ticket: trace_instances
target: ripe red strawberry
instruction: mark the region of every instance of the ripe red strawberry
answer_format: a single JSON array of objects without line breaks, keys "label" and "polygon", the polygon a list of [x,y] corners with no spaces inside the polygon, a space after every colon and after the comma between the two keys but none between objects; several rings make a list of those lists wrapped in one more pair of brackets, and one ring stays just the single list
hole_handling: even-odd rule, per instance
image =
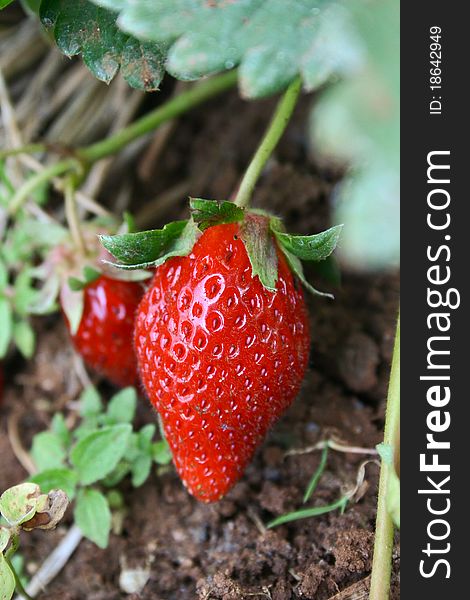
[{"label": "ripe red strawberry", "polygon": [[[122,387],[136,384],[138,380],[136,360],[133,344],[134,321],[138,305],[142,297],[144,289],[140,283],[113,279],[101,274],[96,280],[86,285],[83,291],[84,295],[84,302],[83,311],[78,329],[72,337],[75,346],[84,359],[88,366],[105,376],[115,384]],[[70,331],[69,322],[64,312],[65,319]]]},{"label": "ripe red strawberry", "polygon": [[253,277],[251,264],[244,244],[239,237],[240,224],[218,224],[205,230],[188,256],[172,258],[157,268],[153,281],[140,303],[136,320],[135,343],[141,378],[151,401],[160,414],[176,467],[185,485],[197,499],[207,502],[219,500],[241,476],[257,447],[274,421],[285,411],[298,393],[308,360],[309,346],[308,320],[303,294],[297,285],[282,253],[276,245],[278,260],[278,279],[275,292],[265,289],[257,276]]}]

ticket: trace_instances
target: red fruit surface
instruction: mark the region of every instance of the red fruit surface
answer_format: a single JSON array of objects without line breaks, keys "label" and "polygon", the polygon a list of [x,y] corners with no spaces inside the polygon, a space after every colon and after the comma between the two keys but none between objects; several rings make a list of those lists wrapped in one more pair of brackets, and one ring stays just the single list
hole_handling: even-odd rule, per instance
[{"label": "red fruit surface", "polygon": [[102,275],[93,282],[87,285],[84,290],[84,306],[83,313],[77,333],[72,336],[75,347],[84,359],[87,365],[101,374],[118,386],[136,385],[138,381],[137,364],[133,344],[134,325],[137,308],[144,292],[144,288],[140,283],[116,280]]},{"label": "red fruit surface", "polygon": [[239,224],[222,224],[207,229],[198,240],[189,256],[170,259],[156,270],[156,274],[139,307],[136,323],[135,342],[141,378],[151,401],[161,416],[176,468],[188,490],[201,501],[210,502],[220,499],[238,480],[270,426],[287,408],[298,393],[308,361],[309,337],[307,313],[302,291],[298,288],[282,254],[278,250],[279,276],[276,293],[268,291],[252,273],[244,243],[238,238]]}]

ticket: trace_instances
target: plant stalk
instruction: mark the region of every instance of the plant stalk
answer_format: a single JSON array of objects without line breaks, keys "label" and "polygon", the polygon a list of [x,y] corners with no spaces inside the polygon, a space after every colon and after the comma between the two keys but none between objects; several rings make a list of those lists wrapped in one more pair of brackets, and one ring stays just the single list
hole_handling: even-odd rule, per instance
[{"label": "plant stalk", "polygon": [[[394,537],[394,525],[387,506],[390,476],[394,467],[382,460],[381,465],[377,511],[374,549],[369,600],[388,600],[390,587],[392,554]],[[400,393],[400,316],[398,315],[395,340],[388,392],[384,436],[384,443],[391,446],[395,456],[399,443]]]},{"label": "plant stalk", "polygon": [[289,86],[279,102],[264,137],[244,175],[234,202],[238,206],[244,208],[248,207],[251,200],[252,193],[262,171],[285,130],[294,110],[298,98],[301,90],[301,78],[296,78]]},{"label": "plant stalk", "polygon": [[80,165],[76,159],[67,159],[53,164],[40,171],[28,179],[26,181],[16,192],[13,196],[9,204],[8,211],[10,215],[15,214],[23,205],[27,200],[30,194],[41,185],[49,181],[55,177],[69,171],[80,170]]},{"label": "plant stalk", "polygon": [[[214,77],[210,78],[175,97],[110,137],[85,147],[76,149],[73,153],[75,157],[60,161],[44,169],[31,177],[19,188],[10,201],[9,210],[10,216],[19,210],[32,192],[43,183],[47,182],[59,175],[75,171],[80,174],[84,165],[89,165],[101,159],[116,153],[131,142],[145,134],[154,130],[162,124],[184,113],[194,107],[234,86],[237,81],[237,71],[233,70]],[[39,144],[15,150],[15,155],[32,149],[36,150],[43,147]]]},{"label": "plant stalk", "polygon": [[237,80],[237,71],[233,70],[218,76],[210,78],[173,98],[167,102],[110,137],[106,139],[76,151],[77,156],[86,163],[92,163],[100,159],[115,153],[137,138],[155,129],[160,125],[184,113],[193,107],[219,94],[235,85]]}]

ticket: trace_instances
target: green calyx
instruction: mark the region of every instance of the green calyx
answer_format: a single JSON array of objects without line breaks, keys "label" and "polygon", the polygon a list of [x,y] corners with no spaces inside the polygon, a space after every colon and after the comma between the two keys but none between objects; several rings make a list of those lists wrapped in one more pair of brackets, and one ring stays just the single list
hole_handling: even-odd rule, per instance
[{"label": "green calyx", "polygon": [[262,284],[270,291],[275,291],[278,277],[278,259],[276,249],[276,244],[285,256],[291,269],[309,291],[315,294],[332,297],[313,288],[305,279],[301,261],[323,261],[331,255],[338,243],[342,225],[335,226],[323,232],[308,236],[293,235],[286,233],[280,219],[260,210],[250,210],[242,208],[231,202],[190,198],[191,217],[187,220],[170,222],[161,229],[110,236],[100,235],[101,244],[117,260],[111,264],[119,268],[127,270],[157,267],[172,257],[189,255],[202,232],[215,225],[240,222],[240,236],[246,248],[252,267],[252,276],[258,276]]}]

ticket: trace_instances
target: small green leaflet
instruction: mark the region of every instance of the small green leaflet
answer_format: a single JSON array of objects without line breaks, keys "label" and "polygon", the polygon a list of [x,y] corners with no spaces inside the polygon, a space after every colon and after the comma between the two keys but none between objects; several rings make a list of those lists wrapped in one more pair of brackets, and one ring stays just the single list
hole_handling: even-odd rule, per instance
[{"label": "small green leaflet", "polygon": [[322,292],[313,287],[307,280],[304,274],[302,264],[299,258],[293,254],[289,252],[283,247],[281,245],[281,249],[286,258],[289,265],[291,269],[300,280],[306,289],[312,294],[334,299],[334,296],[331,294]]},{"label": "small green leaflet", "polygon": [[10,600],[15,592],[15,579],[12,571],[5,559],[3,553],[0,552],[0,600]]},{"label": "small green leaflet", "polygon": [[164,263],[168,258],[176,256],[187,256],[191,251],[197,239],[201,233],[194,220],[170,222],[161,229],[111,236],[100,236],[101,244],[117,259],[118,263],[111,263],[120,268],[128,269],[156,267]]},{"label": "small green leaflet", "polygon": [[36,512],[38,503],[41,499],[39,486],[32,483],[26,482],[7,489],[0,497],[0,512],[7,522],[12,526],[18,525],[31,519]]},{"label": "small green leaflet", "polygon": [[101,492],[93,489],[87,489],[80,491],[77,500],[74,513],[75,522],[85,536],[101,548],[106,548],[109,540],[109,534],[111,527],[111,513],[107,499]]},{"label": "small green leaflet", "polygon": [[119,424],[113,426],[105,427],[100,430],[90,433],[81,439],[72,450],[70,457],[71,462],[78,474],[80,482],[84,485],[88,485],[106,477],[116,466],[126,451],[127,444],[132,431],[131,425],[127,424]]},{"label": "small green leaflet", "polygon": [[38,470],[41,471],[50,469],[63,468],[66,456],[66,452],[61,438],[55,433],[51,431],[43,431],[34,436],[32,445],[31,454],[34,463]]},{"label": "small green leaflet", "polygon": [[116,25],[116,14],[93,4],[87,0],[43,0],[40,7],[40,19],[44,26],[52,31],[59,49],[68,56],[81,54],[84,62],[93,74],[102,81],[109,83],[120,69],[123,76],[132,87],[148,91],[157,90],[164,74],[165,48],[161,43],[141,42],[118,29]]},{"label": "small green leaflet", "polygon": [[326,259],[335,249],[338,243],[343,225],[337,225],[323,232],[313,235],[308,236],[294,235],[282,232],[272,228],[273,232],[281,246],[290,253],[305,261],[320,261]]},{"label": "small green leaflet", "polygon": [[0,0],[0,9],[2,9],[4,8],[13,2],[13,0]]},{"label": "small green leaflet", "polygon": [[318,291],[306,280],[303,270],[301,260],[312,261],[322,261],[328,258],[335,249],[338,243],[342,228],[342,225],[338,225],[318,234],[308,236],[294,235],[289,234],[282,231],[283,227],[279,219],[273,217],[270,221],[270,228],[279,244],[281,250],[285,256],[290,267],[306,288],[307,290],[316,295],[333,298],[331,294]]},{"label": "small green leaflet", "polygon": [[221,223],[229,223],[241,221],[244,217],[244,210],[236,205],[232,202],[201,199],[197,198],[190,198],[190,207],[194,221],[199,224],[200,229],[203,230],[210,226]]},{"label": "small green leaflet", "polygon": [[248,213],[241,227],[240,235],[242,240],[245,245],[252,268],[252,277],[258,276],[264,287],[271,291],[275,291],[278,277],[278,263],[275,245],[271,233],[269,225],[269,221],[266,217]]}]

